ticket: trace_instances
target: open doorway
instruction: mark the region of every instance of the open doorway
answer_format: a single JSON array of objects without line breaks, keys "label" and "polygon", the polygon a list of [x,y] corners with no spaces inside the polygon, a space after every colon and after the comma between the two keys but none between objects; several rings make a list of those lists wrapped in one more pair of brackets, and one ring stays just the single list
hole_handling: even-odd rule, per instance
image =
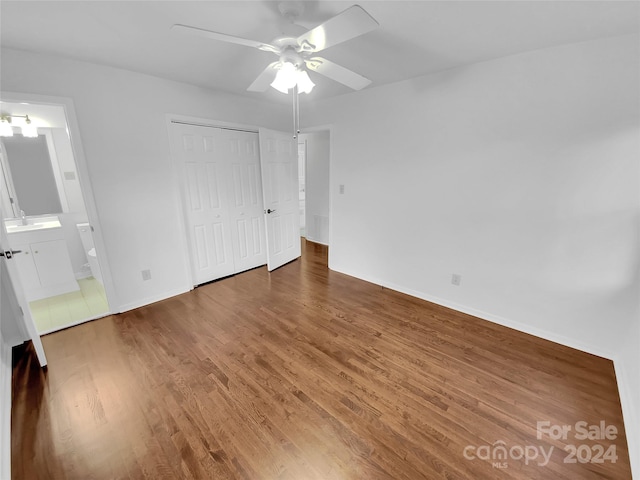
[{"label": "open doorway", "polygon": [[298,141],[299,163],[303,166],[299,169],[300,181],[300,202],[301,224],[301,236],[312,242],[324,245],[329,245],[330,219],[330,130],[321,130],[321,131],[299,134]]},{"label": "open doorway", "polygon": [[[108,315],[111,311],[105,289],[101,254],[96,245],[71,141],[65,106],[18,101],[4,101],[4,95],[0,108],[5,125],[0,136],[0,195],[4,223],[10,248],[17,252],[14,256],[21,288],[39,333],[44,334]],[[27,117],[32,130],[23,128]]]}]

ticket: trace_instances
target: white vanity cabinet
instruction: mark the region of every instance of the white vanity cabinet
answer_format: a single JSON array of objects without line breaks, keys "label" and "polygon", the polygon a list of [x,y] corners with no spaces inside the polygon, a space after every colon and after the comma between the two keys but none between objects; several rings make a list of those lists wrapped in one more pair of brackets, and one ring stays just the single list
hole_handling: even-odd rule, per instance
[{"label": "white vanity cabinet", "polygon": [[45,228],[43,229],[12,233],[8,235],[10,245],[13,251],[20,250],[14,256],[26,298],[31,301],[80,290],[75,277],[62,228]]}]

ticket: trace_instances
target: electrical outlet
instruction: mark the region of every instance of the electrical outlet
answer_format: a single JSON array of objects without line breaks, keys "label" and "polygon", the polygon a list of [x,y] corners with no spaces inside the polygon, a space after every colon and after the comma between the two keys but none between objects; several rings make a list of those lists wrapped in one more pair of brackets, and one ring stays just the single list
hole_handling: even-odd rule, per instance
[{"label": "electrical outlet", "polygon": [[146,269],[148,270],[142,270],[141,272],[143,281],[147,281],[151,279],[151,274],[150,270]]},{"label": "electrical outlet", "polygon": [[345,192],[345,187],[342,183],[340,186],[339,184],[339,194],[344,194]]},{"label": "electrical outlet", "polygon": [[461,275],[457,274],[452,274],[451,280],[451,284],[456,286],[460,286],[461,282]]}]

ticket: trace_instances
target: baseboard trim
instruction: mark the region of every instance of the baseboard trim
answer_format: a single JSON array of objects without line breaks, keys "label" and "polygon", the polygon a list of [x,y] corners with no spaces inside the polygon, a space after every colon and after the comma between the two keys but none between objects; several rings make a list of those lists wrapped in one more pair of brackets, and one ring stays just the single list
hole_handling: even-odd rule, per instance
[{"label": "baseboard trim", "polygon": [[118,310],[119,313],[122,313],[155,303],[181,294],[189,292],[193,288],[180,288],[163,293],[125,304],[121,305]]},{"label": "baseboard trim", "polygon": [[433,296],[398,285],[365,275],[355,274],[354,273],[330,267],[334,271],[347,275],[402,293],[448,308],[485,320],[535,336],[556,343],[604,358],[614,360],[615,354],[598,347],[569,338],[562,335],[515,321],[493,314],[447,300]]},{"label": "baseboard trim", "polygon": [[12,376],[12,360],[11,355],[12,349],[0,338],[0,479],[11,479],[11,426]]},{"label": "baseboard trim", "polygon": [[327,242],[322,241],[314,239],[314,238],[307,236],[308,237],[304,237],[307,241],[315,243],[326,246],[329,246],[329,243]]},{"label": "baseboard trim", "polygon": [[546,330],[533,327],[476,309],[428,295],[402,286],[364,275],[357,275],[353,273],[330,267],[334,271],[360,279],[402,293],[485,320],[572,348],[605,358],[613,361],[621,404],[633,478],[640,479],[640,434],[638,430],[636,419],[638,414],[637,407],[633,401],[632,393],[628,387],[630,384],[627,371],[623,363],[616,354],[602,349]]},{"label": "baseboard trim", "polygon": [[89,271],[89,273],[83,272],[76,272],[74,273],[76,280],[76,281],[81,280],[92,277],[92,275]]}]

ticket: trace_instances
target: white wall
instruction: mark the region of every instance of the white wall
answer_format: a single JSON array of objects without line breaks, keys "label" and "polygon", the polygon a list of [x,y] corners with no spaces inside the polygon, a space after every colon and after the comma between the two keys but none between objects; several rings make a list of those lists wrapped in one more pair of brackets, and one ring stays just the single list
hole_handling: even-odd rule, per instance
[{"label": "white wall", "polygon": [[[69,211],[69,212],[84,213],[86,214],[86,210],[73,154],[72,148],[66,128],[51,128],[50,130],[60,173]],[[66,178],[65,174],[75,177],[73,178]]]},{"label": "white wall", "polygon": [[[499,59],[324,101],[302,113],[307,125],[332,124],[332,233],[329,266],[337,270],[588,351],[614,359],[628,332],[638,327],[640,186],[639,38],[634,35],[563,46]],[[638,334],[633,336],[620,358],[633,376],[637,369]],[[637,413],[640,402],[638,379],[628,382],[628,407]],[[638,425],[627,420],[633,455],[639,455]],[[450,284],[453,272],[463,276],[460,287]],[[338,184],[345,184],[345,195],[338,194]]]},{"label": "white wall", "polygon": [[[72,98],[74,103],[103,236],[119,303],[115,308],[122,310],[148,303],[189,289],[188,264],[184,240],[181,233],[179,198],[175,189],[174,173],[171,164],[165,114],[174,113],[285,130],[289,129],[290,111],[287,105],[274,105],[123,70],[70,60],[59,57],[9,49],[2,49],[1,85],[2,90]],[[140,272],[145,269],[151,269],[152,280],[143,281]]]},{"label": "white wall", "polygon": [[[71,145],[66,128],[51,128],[50,130],[67,203],[68,211],[59,215],[68,249],[73,270],[77,278],[83,278],[89,275],[90,271],[84,267],[88,262],[85,250],[82,244],[76,225],[87,222],[88,218]],[[71,175],[75,178],[66,178],[66,175]]]},{"label": "white wall", "polygon": [[330,207],[329,194],[330,190],[329,177],[330,171],[329,167],[330,155],[330,132],[325,131],[301,134],[299,139],[306,141],[306,185],[305,200],[306,220],[305,235],[308,240],[324,244],[329,244],[329,227]]},{"label": "white wall", "polygon": [[71,262],[71,266],[76,278],[77,279],[84,278],[90,275],[90,271],[85,266],[88,262],[85,250],[80,238],[76,225],[79,223],[83,223],[87,222],[87,216],[86,212],[71,212],[58,215],[63,230],[68,252]]}]

